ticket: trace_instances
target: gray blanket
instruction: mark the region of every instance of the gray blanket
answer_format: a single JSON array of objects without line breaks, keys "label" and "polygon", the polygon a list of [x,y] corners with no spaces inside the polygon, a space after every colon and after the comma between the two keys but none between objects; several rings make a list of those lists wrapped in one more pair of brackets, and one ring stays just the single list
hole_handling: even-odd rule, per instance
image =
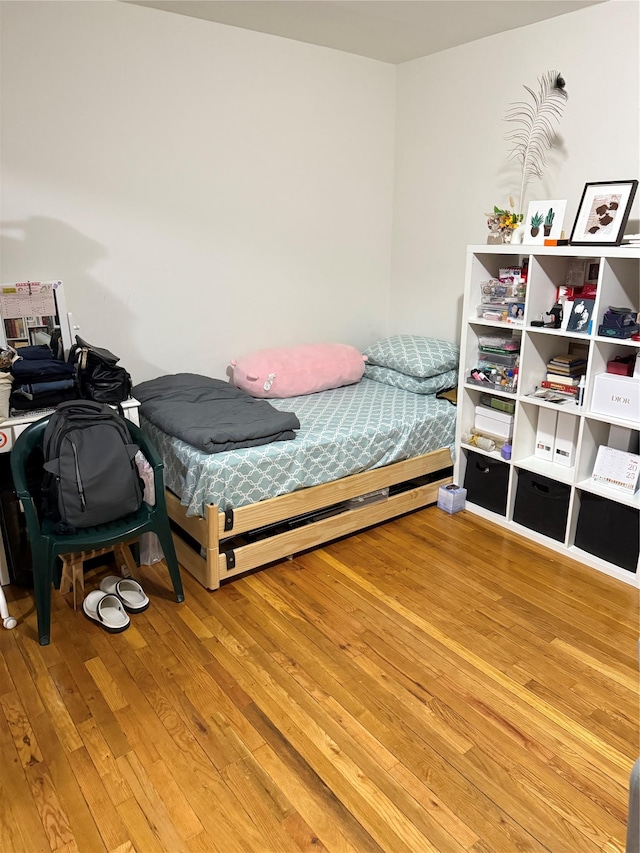
[{"label": "gray blanket", "polygon": [[216,453],[228,450],[265,444],[275,441],[295,439],[295,430],[301,428],[297,416],[293,413],[278,411],[267,400],[254,398],[225,381],[195,374],[181,373],[161,377],[138,384],[133,389],[133,396],[141,402],[140,412],[146,419],[163,431],[207,453]]}]

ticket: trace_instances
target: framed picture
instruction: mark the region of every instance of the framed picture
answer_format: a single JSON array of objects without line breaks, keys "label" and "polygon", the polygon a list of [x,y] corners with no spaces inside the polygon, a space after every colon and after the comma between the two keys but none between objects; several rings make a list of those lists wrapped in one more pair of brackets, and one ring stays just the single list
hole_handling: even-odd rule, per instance
[{"label": "framed picture", "polygon": [[522,243],[543,245],[545,239],[561,239],[567,200],[541,200],[529,202],[526,216],[523,222],[524,228]]},{"label": "framed picture", "polygon": [[566,327],[567,331],[581,333],[590,333],[592,326],[592,321],[595,299],[577,298],[572,303],[568,322]]},{"label": "framed picture", "polygon": [[621,245],[625,228],[638,185],[638,180],[586,183],[578,209],[570,240],[570,245]]}]

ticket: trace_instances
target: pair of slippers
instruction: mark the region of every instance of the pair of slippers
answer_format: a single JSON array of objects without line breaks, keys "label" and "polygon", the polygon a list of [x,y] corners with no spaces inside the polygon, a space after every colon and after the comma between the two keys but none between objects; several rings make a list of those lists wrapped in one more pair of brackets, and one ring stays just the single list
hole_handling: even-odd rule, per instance
[{"label": "pair of slippers", "polygon": [[140,584],[132,578],[119,578],[115,576],[108,576],[101,581],[100,589],[89,592],[85,598],[82,605],[85,616],[99,625],[110,633],[119,633],[129,627],[130,621],[129,613],[141,613],[149,607],[149,599]]}]

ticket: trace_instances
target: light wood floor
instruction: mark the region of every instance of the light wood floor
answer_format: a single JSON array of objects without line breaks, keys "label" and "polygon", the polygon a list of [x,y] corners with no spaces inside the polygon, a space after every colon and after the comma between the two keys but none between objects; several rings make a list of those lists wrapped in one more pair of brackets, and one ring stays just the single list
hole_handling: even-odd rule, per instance
[{"label": "light wood floor", "polygon": [[555,853],[613,853],[624,849],[628,773],[638,753],[638,591],[492,526],[466,512],[451,517],[433,507],[256,573],[209,594],[185,575],[185,604],[173,602],[162,564],[141,574],[153,604],[122,635],[107,635],[55,591],[51,647],[38,646],[31,593],[11,587],[10,609],[21,621],[14,631],[0,630],[0,850],[4,853],[47,851],[204,851],[208,853],[380,853],[551,851]]}]

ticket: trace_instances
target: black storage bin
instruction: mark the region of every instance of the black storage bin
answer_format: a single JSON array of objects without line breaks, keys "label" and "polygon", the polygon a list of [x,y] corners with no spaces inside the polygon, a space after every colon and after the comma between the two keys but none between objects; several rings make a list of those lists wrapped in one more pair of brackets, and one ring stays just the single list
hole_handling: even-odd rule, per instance
[{"label": "black storage bin", "polygon": [[514,510],[513,521],[558,541],[564,541],[567,521],[570,495],[570,486],[530,472],[519,470]]},{"label": "black storage bin", "polygon": [[636,509],[587,492],[582,492],[574,545],[591,554],[631,572],[636,571],[640,547],[640,512]]},{"label": "black storage bin", "polygon": [[506,515],[507,492],[509,471],[509,466],[505,463],[484,455],[469,450],[464,482],[464,487],[467,491],[467,500],[503,516]]}]

